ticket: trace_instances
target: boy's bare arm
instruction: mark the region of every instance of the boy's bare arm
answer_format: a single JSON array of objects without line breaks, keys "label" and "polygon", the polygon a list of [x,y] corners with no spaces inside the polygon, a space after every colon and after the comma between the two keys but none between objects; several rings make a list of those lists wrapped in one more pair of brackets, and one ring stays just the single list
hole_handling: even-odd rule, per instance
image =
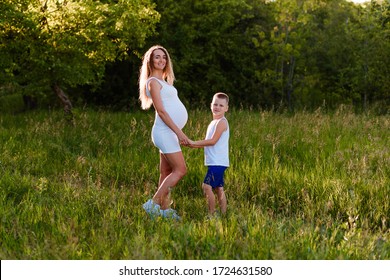
[{"label": "boy's bare arm", "polygon": [[216,144],[220,138],[223,132],[227,129],[227,125],[226,121],[219,121],[215,130],[215,131],[210,139],[207,139],[195,141],[190,140],[188,146],[194,148],[202,148],[208,146],[212,146]]}]

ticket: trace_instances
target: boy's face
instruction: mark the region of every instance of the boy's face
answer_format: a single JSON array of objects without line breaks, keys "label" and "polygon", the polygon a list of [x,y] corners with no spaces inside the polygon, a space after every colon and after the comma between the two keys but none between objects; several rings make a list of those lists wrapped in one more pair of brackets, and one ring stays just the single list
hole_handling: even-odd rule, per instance
[{"label": "boy's face", "polygon": [[219,97],[214,97],[211,104],[211,110],[214,117],[223,117],[226,111],[227,112],[228,110],[228,105],[226,99],[218,98]]}]

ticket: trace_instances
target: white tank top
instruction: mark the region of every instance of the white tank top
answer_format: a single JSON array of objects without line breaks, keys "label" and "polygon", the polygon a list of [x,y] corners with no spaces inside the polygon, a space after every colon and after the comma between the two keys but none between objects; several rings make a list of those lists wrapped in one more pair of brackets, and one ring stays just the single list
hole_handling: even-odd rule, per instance
[{"label": "white tank top", "polygon": [[[178,97],[178,93],[176,89],[173,85],[169,85],[166,81],[161,80],[154,77],[150,77],[147,81],[146,86],[146,90],[147,96],[151,97],[148,87],[149,82],[153,79],[159,82],[162,87],[160,93],[161,99],[164,107],[167,112],[177,126],[181,129],[184,127],[188,119],[188,115],[187,111],[185,107]],[[155,126],[162,128],[167,128],[167,126],[160,117],[156,110],[155,119]]]},{"label": "white tank top", "polygon": [[211,139],[212,136],[216,128],[219,121],[226,121],[227,125],[227,129],[223,132],[220,138],[215,145],[211,146],[207,146],[204,148],[205,160],[205,165],[208,166],[213,166],[211,165],[229,167],[229,125],[227,120],[224,116],[223,118],[217,120],[213,120],[209,125],[207,129],[206,135],[206,139]]}]

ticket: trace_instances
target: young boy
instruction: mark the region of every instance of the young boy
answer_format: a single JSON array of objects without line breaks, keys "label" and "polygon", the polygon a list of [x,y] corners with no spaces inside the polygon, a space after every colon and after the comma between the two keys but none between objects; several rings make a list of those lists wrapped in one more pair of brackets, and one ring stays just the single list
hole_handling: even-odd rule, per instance
[{"label": "young boy", "polygon": [[191,141],[189,146],[195,148],[204,148],[205,160],[205,164],[208,168],[208,170],[203,183],[202,186],[204,194],[207,200],[209,215],[212,216],[216,213],[216,204],[213,190],[216,192],[220,209],[222,214],[225,214],[227,209],[227,202],[224,190],[224,173],[229,165],[229,125],[225,115],[228,110],[229,96],[224,93],[218,92],[213,97],[211,105],[211,108],[213,119],[208,126],[205,140]]}]

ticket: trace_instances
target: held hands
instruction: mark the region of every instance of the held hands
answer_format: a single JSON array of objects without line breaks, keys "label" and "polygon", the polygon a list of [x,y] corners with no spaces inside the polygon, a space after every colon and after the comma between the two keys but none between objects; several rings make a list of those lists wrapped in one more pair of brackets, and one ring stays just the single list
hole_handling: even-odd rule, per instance
[{"label": "held hands", "polygon": [[187,144],[183,144],[181,145],[185,146],[192,148],[195,148],[194,144],[195,142],[189,139],[188,138],[188,143]]},{"label": "held hands", "polygon": [[179,142],[181,145],[188,146],[190,141],[191,141],[182,131],[178,136]]},{"label": "held hands", "polygon": [[180,145],[186,146],[188,147],[195,148],[195,141],[194,141],[190,139],[189,139],[182,131],[180,135],[178,135]]}]

